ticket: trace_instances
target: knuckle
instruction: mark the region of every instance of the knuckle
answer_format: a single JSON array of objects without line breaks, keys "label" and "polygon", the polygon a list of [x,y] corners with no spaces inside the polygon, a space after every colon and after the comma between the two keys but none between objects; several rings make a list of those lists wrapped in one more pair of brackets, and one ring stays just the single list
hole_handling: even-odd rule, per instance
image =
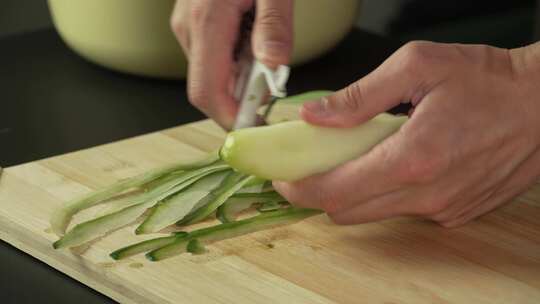
[{"label": "knuckle", "polygon": [[355,83],[345,88],[344,91],[345,98],[342,99],[343,106],[348,110],[352,111],[356,111],[361,108],[364,102],[363,94],[362,92],[362,88],[359,84],[358,82]]},{"label": "knuckle", "polygon": [[271,36],[270,38],[284,43],[284,45],[290,45],[292,41],[292,33],[289,29],[289,24],[288,19],[279,9],[273,8],[268,8],[263,11],[260,16],[257,17],[257,24],[261,29],[261,30]]},{"label": "knuckle", "polygon": [[190,102],[191,103],[195,106],[200,109],[204,109],[207,107],[209,98],[208,90],[207,90],[201,85],[195,82],[191,81],[188,87],[188,94]]},{"label": "knuckle", "polygon": [[212,22],[215,17],[215,11],[212,5],[209,1],[201,0],[192,2],[190,9],[190,22],[195,26],[200,28]]},{"label": "knuckle", "polygon": [[437,148],[429,143],[412,142],[414,150],[409,153],[405,153],[395,167],[397,178],[404,183],[421,184],[428,184],[433,182],[445,173],[451,165],[450,156]]},{"label": "knuckle", "polygon": [[417,74],[420,69],[424,66],[428,64],[432,57],[432,50],[431,43],[422,41],[413,41],[406,44],[401,48],[399,53],[400,57],[401,65],[405,72],[410,73]]},{"label": "knuckle", "polygon": [[188,26],[182,18],[174,17],[173,16],[170,20],[170,27],[172,31],[177,37],[182,38],[186,36],[188,31]]},{"label": "knuckle", "polygon": [[279,9],[275,8],[267,8],[262,11],[257,23],[263,26],[273,26],[271,27],[284,25],[287,21],[287,20],[285,16]]}]

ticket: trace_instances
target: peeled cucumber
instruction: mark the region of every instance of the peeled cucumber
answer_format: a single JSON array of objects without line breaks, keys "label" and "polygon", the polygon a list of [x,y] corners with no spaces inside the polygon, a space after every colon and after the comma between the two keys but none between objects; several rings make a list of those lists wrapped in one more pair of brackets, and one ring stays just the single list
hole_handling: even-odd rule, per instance
[{"label": "peeled cucumber", "polygon": [[395,116],[387,113],[383,113],[356,127],[350,128],[328,128],[311,125],[303,121],[291,121],[268,126],[240,129],[228,134],[224,144],[220,151],[220,157],[233,168],[243,173],[257,176],[265,179],[283,181],[294,181],[329,170],[343,163],[358,157],[367,152],[377,144],[397,131],[407,120],[407,116]]}]

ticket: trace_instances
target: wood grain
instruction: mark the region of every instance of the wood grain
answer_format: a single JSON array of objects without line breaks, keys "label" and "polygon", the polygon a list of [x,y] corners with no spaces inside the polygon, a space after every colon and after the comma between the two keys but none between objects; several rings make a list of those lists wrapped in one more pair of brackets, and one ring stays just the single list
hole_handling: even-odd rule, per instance
[{"label": "wood grain", "polygon": [[[122,303],[540,303],[540,183],[506,206],[462,228],[445,229],[429,222],[413,219],[399,219],[365,225],[342,227],[332,224],[326,216],[318,216],[293,225],[260,232],[210,245],[208,254],[200,256],[185,255],[158,263],[152,263],[139,256],[115,263],[107,255],[116,248],[146,238],[132,234],[134,225],[115,232],[99,240],[83,251],[53,250],[50,244],[57,239],[50,231],[48,221],[52,210],[67,200],[120,179],[174,162],[194,160],[219,147],[225,134],[213,122],[203,121],[119,142],[5,169],[0,182],[0,238],[91,287]],[[91,217],[100,210],[99,205],[76,217],[76,222]]]}]

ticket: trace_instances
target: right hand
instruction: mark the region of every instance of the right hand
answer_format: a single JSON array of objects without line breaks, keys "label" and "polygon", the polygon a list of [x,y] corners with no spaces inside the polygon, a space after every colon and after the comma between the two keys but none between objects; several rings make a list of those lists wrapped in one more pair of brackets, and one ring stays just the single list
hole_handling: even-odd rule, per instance
[{"label": "right hand", "polygon": [[191,103],[226,129],[232,129],[239,106],[233,95],[236,71],[236,66],[232,56],[236,44],[241,19],[244,13],[250,9],[256,1],[256,16],[252,37],[252,46],[255,57],[263,63],[272,68],[288,63],[292,51],[293,29],[292,21],[293,0],[181,0],[177,0],[171,19],[171,26],[189,61],[188,78],[188,95]]}]

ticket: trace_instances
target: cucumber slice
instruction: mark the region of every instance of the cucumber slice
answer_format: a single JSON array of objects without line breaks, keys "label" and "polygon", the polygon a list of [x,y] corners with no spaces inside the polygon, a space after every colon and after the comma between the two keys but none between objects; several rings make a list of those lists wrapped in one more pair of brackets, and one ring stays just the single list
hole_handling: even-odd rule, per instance
[{"label": "cucumber slice", "polygon": [[188,243],[186,247],[187,252],[189,252],[196,255],[205,253],[207,251],[204,245],[197,239],[191,239]]},{"label": "cucumber slice", "polygon": [[311,125],[303,121],[292,121],[269,126],[242,129],[234,131],[228,134],[224,144],[220,151],[221,158],[232,167],[241,172],[254,175],[264,179],[286,181],[295,181],[311,175],[329,170],[343,163],[353,159],[367,152],[374,146],[398,130],[407,120],[407,116],[397,116],[384,113],[359,126],[351,128],[325,128]]},{"label": "cucumber slice", "polygon": [[232,172],[223,182],[220,186],[209,195],[207,204],[197,209],[196,209],[182,220],[177,223],[179,225],[189,225],[203,220],[211,214],[230,197],[237,191],[242,188],[245,184],[250,182],[257,178],[253,176],[246,176],[242,173]]},{"label": "cucumber slice", "polygon": [[222,205],[218,209],[216,213],[216,217],[223,223],[232,222],[236,220],[237,214],[245,210],[250,208],[253,204],[258,203],[263,203],[261,204],[277,202],[286,201],[283,197],[276,192],[266,192],[264,193],[237,193],[231,197]]},{"label": "cucumber slice", "polygon": [[217,187],[221,184],[229,172],[225,171],[212,174],[201,179],[185,190],[157,204],[153,211],[135,231],[136,234],[150,233],[158,231],[179,221],[193,209],[196,204],[209,194]]},{"label": "cucumber slice", "polygon": [[254,217],[234,222],[222,224],[210,227],[200,229],[190,232],[187,237],[179,239],[163,247],[154,250],[146,254],[147,258],[152,261],[158,261],[178,255],[186,251],[188,243],[193,239],[197,239],[204,244],[222,240],[239,236],[285,224],[291,224],[308,217],[322,213],[323,212],[319,210],[290,207],[292,208],[282,209],[261,214]]},{"label": "cucumber slice", "polygon": [[165,184],[138,198],[140,202],[113,213],[88,221],[78,224],[60,239],[53,244],[54,249],[77,246],[102,236],[107,233],[129,224],[134,221],[144,213],[147,209],[152,207],[157,203],[162,200],[189,186],[198,180],[209,174],[222,170],[226,170],[228,167],[224,165],[212,165],[204,168],[186,172],[179,180],[175,180],[176,185]]},{"label": "cucumber slice", "polygon": [[180,171],[191,170],[207,166],[215,162],[219,159],[217,153],[211,153],[209,157],[201,161],[189,164],[177,164],[163,168],[153,170],[128,179],[123,180],[116,183],[111,186],[89,193],[81,197],[67,203],[62,207],[56,210],[53,214],[50,221],[52,231],[59,236],[63,235],[71,220],[74,214],[101,203],[118,195],[125,191],[145,185],[175,171]]}]

